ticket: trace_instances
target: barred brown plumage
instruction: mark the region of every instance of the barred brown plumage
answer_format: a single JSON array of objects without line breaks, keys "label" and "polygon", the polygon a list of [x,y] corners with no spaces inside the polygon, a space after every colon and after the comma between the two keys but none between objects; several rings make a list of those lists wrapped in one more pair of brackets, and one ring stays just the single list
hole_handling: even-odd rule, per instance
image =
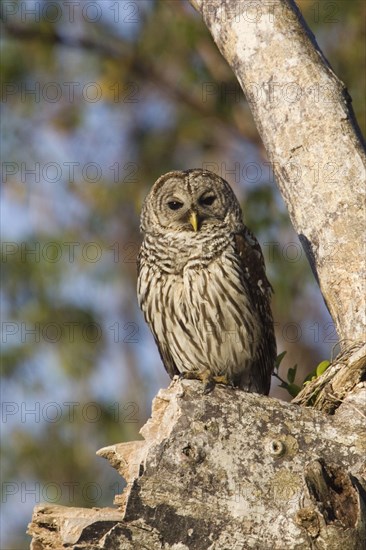
[{"label": "barred brown plumage", "polygon": [[276,355],[276,346],[270,302],[272,288],[266,277],[263,256],[258,242],[242,221],[241,208],[229,184],[217,175],[208,171],[195,169],[184,171],[174,171],[161,176],[154,185],[146,199],[141,214],[141,229],[144,234],[138,260],[138,301],[158,346],[165,368],[171,377],[177,374],[204,380],[208,391],[216,381],[231,384],[245,390],[268,394]]}]

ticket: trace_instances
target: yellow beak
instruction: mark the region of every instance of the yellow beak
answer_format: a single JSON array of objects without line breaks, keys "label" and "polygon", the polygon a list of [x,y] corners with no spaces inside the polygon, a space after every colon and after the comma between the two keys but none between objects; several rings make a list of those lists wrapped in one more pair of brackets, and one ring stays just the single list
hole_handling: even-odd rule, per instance
[{"label": "yellow beak", "polygon": [[198,221],[197,214],[194,212],[192,212],[189,218],[189,221],[192,226],[193,229],[196,233],[198,229]]}]

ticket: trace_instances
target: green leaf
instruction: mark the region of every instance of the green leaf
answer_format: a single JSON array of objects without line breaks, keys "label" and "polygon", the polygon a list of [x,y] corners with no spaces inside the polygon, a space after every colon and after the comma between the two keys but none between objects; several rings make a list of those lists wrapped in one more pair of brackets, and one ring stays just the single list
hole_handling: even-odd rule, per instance
[{"label": "green leaf", "polygon": [[293,383],[295,379],[297,368],[297,363],[293,368],[289,368],[287,374],[287,379],[290,384],[294,384]]},{"label": "green leaf", "polygon": [[328,360],[324,360],[317,366],[315,371],[316,373],[316,377],[318,377],[322,375],[329,366],[330,365],[330,361]]},{"label": "green leaf", "polygon": [[288,384],[287,389],[287,390],[290,394],[292,397],[296,397],[296,395],[300,392],[301,388],[298,385],[294,384]]},{"label": "green leaf", "polygon": [[325,360],[320,363],[319,363],[317,367],[310,372],[306,377],[303,382],[303,386],[304,385],[308,383],[321,376],[329,366],[331,361]]},{"label": "green leaf", "polygon": [[303,384],[305,386],[317,378],[315,377],[314,375],[311,379],[307,380],[304,381]]},{"label": "green leaf", "polygon": [[275,362],[275,366],[274,368],[277,372],[278,370],[280,365],[283,359],[287,352],[288,351],[284,351],[278,355]]}]

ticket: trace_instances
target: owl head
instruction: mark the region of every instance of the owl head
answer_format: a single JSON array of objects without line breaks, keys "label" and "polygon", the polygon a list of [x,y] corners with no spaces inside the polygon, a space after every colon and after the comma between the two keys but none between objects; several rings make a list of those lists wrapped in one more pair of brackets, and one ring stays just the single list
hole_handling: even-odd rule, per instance
[{"label": "owl head", "polygon": [[142,232],[151,232],[163,230],[181,232],[206,232],[217,226],[226,227],[230,230],[235,230],[242,226],[242,215],[240,206],[229,184],[223,179],[210,171],[199,169],[193,169],[184,171],[173,171],[161,176],[155,183],[145,200],[141,215],[141,223],[140,227]]}]

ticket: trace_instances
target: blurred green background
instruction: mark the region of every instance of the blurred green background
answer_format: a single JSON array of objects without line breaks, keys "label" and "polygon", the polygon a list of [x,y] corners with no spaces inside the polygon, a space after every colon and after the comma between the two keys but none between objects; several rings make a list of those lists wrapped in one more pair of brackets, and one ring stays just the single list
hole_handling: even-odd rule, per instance
[{"label": "blurred green background", "polygon": [[[214,170],[230,182],[242,204],[246,224],[257,234],[265,254],[268,274],[275,291],[273,305],[279,351],[288,350],[280,373],[298,363],[297,383],[322,360],[330,357],[338,339],[273,179],[267,158],[246,102],[233,75],[199,17],[186,1],[45,1],[2,1],[1,75],[2,83],[2,356],[2,549],[27,548],[30,540],[24,533],[33,507],[40,502],[89,507],[111,505],[114,494],[121,491],[123,483],[106,462],[94,455],[101,446],[139,438],[138,431],[150,414],[152,397],[169,383],[152,338],[137,307],[135,262],[139,244],[139,216],[142,200],[157,177],[168,170],[200,167]],[[298,2],[327,59],[348,88],[361,129],[365,131],[365,1]],[[290,399],[274,378],[271,394],[282,399]]]}]

